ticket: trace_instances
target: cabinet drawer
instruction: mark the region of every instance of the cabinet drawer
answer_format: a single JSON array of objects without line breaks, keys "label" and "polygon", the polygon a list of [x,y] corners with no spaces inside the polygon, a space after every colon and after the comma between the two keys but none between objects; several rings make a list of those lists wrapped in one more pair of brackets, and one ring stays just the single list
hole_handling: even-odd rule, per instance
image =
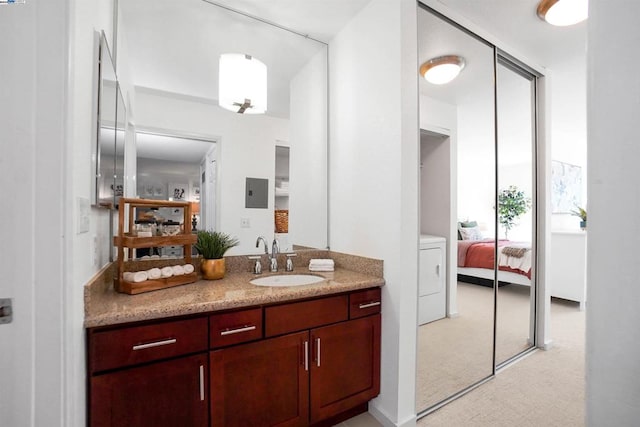
[{"label": "cabinet drawer", "polygon": [[348,295],[337,296],[308,301],[285,304],[265,308],[265,336],[269,337],[315,327],[346,320],[348,319]]},{"label": "cabinet drawer", "polygon": [[200,351],[208,350],[208,326],[206,317],[200,318],[165,322],[141,326],[124,327],[120,329],[92,332],[89,338],[89,355],[90,371],[94,373],[100,371],[152,361]]},{"label": "cabinet drawer", "polygon": [[349,312],[350,318],[353,319],[362,317],[381,312],[381,289],[378,288],[361,291],[355,292],[350,295]]},{"label": "cabinet drawer", "polygon": [[253,309],[213,315],[210,318],[210,337],[211,347],[221,347],[259,339],[261,339],[263,326],[261,308]]}]

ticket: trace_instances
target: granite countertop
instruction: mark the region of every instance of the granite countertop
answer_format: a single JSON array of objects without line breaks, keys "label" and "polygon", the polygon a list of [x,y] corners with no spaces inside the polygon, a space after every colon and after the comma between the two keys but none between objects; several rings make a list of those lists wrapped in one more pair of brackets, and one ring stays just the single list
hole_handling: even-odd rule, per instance
[{"label": "granite countertop", "polygon": [[310,272],[306,269],[301,268],[291,273],[274,273],[278,274],[313,274],[325,277],[324,281],[311,285],[279,287],[256,286],[249,283],[253,278],[269,276],[269,272],[258,276],[248,272],[228,272],[222,280],[200,280],[194,283],[135,295],[117,293],[112,286],[100,289],[92,289],[88,286],[85,295],[85,317],[84,326],[87,328],[184,315],[283,302],[344,292],[360,289],[383,286],[385,282],[381,275],[368,274],[337,266],[335,272]]}]

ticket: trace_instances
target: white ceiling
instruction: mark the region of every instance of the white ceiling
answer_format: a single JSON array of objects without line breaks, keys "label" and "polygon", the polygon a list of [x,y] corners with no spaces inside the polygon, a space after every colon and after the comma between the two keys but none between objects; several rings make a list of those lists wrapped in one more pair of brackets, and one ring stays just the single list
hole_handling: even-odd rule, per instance
[{"label": "white ceiling", "polygon": [[539,0],[438,0],[438,2],[451,9],[517,50],[540,65],[551,68],[556,64],[563,62],[567,56],[579,55],[586,56],[586,20],[573,26],[563,27],[556,27],[548,24],[537,17],[536,10]]},{"label": "white ceiling", "polygon": [[289,81],[311,57],[324,48],[323,44],[210,4],[216,2],[284,26],[322,41],[330,40],[369,0],[209,0],[121,0],[119,7],[123,17],[122,31],[127,47],[127,59],[133,85],[215,101],[218,96],[218,58],[221,53],[238,52],[252,55],[264,62],[268,69],[268,115],[287,118],[289,114]]}]

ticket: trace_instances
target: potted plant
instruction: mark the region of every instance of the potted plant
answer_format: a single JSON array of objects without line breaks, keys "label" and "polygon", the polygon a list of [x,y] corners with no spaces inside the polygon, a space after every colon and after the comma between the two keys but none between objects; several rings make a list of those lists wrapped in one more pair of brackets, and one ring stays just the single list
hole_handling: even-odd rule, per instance
[{"label": "potted plant", "polygon": [[584,230],[586,229],[587,221],[587,214],[586,209],[582,208],[583,207],[576,206],[577,210],[572,210],[571,213],[572,215],[577,216],[581,219],[580,223],[580,227],[583,231]]},{"label": "potted plant", "polygon": [[526,197],[524,192],[519,190],[516,186],[511,185],[506,189],[501,190],[498,196],[498,220],[505,230],[505,238],[508,238],[508,232],[515,225],[518,218],[529,210],[531,206],[531,202],[530,198]]},{"label": "potted plant", "polygon": [[197,240],[195,247],[198,252],[203,258],[201,261],[201,270],[203,278],[210,280],[223,279],[225,272],[225,264],[224,255],[229,249],[238,245],[239,241],[227,234],[217,231],[198,231],[197,236]]}]

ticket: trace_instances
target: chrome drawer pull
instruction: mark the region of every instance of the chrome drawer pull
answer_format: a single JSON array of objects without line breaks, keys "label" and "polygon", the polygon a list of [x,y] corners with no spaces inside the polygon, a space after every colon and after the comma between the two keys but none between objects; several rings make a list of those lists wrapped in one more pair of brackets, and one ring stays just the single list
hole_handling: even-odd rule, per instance
[{"label": "chrome drawer pull", "polygon": [[308,341],[304,341],[304,361],[305,371],[308,371],[309,369],[309,343]]},{"label": "chrome drawer pull", "polygon": [[204,375],[204,366],[200,364],[199,371],[199,382],[200,400],[203,401],[205,400],[205,396]]},{"label": "chrome drawer pull", "polygon": [[361,304],[359,306],[360,309],[363,309],[381,305],[381,302],[379,301],[375,301],[377,302],[373,302]]},{"label": "chrome drawer pull", "polygon": [[245,326],[240,328],[234,329],[227,329],[223,331],[220,332],[220,335],[223,336],[239,333],[251,331],[256,329],[256,326],[252,325],[250,326]]},{"label": "chrome drawer pull", "polygon": [[320,367],[321,365],[321,360],[320,362],[321,354],[321,340],[320,338],[316,338],[317,350],[317,367]]},{"label": "chrome drawer pull", "polygon": [[169,339],[161,341],[153,342],[145,344],[134,345],[133,348],[134,351],[139,350],[167,345],[174,344],[178,341],[174,337],[173,339]]}]

